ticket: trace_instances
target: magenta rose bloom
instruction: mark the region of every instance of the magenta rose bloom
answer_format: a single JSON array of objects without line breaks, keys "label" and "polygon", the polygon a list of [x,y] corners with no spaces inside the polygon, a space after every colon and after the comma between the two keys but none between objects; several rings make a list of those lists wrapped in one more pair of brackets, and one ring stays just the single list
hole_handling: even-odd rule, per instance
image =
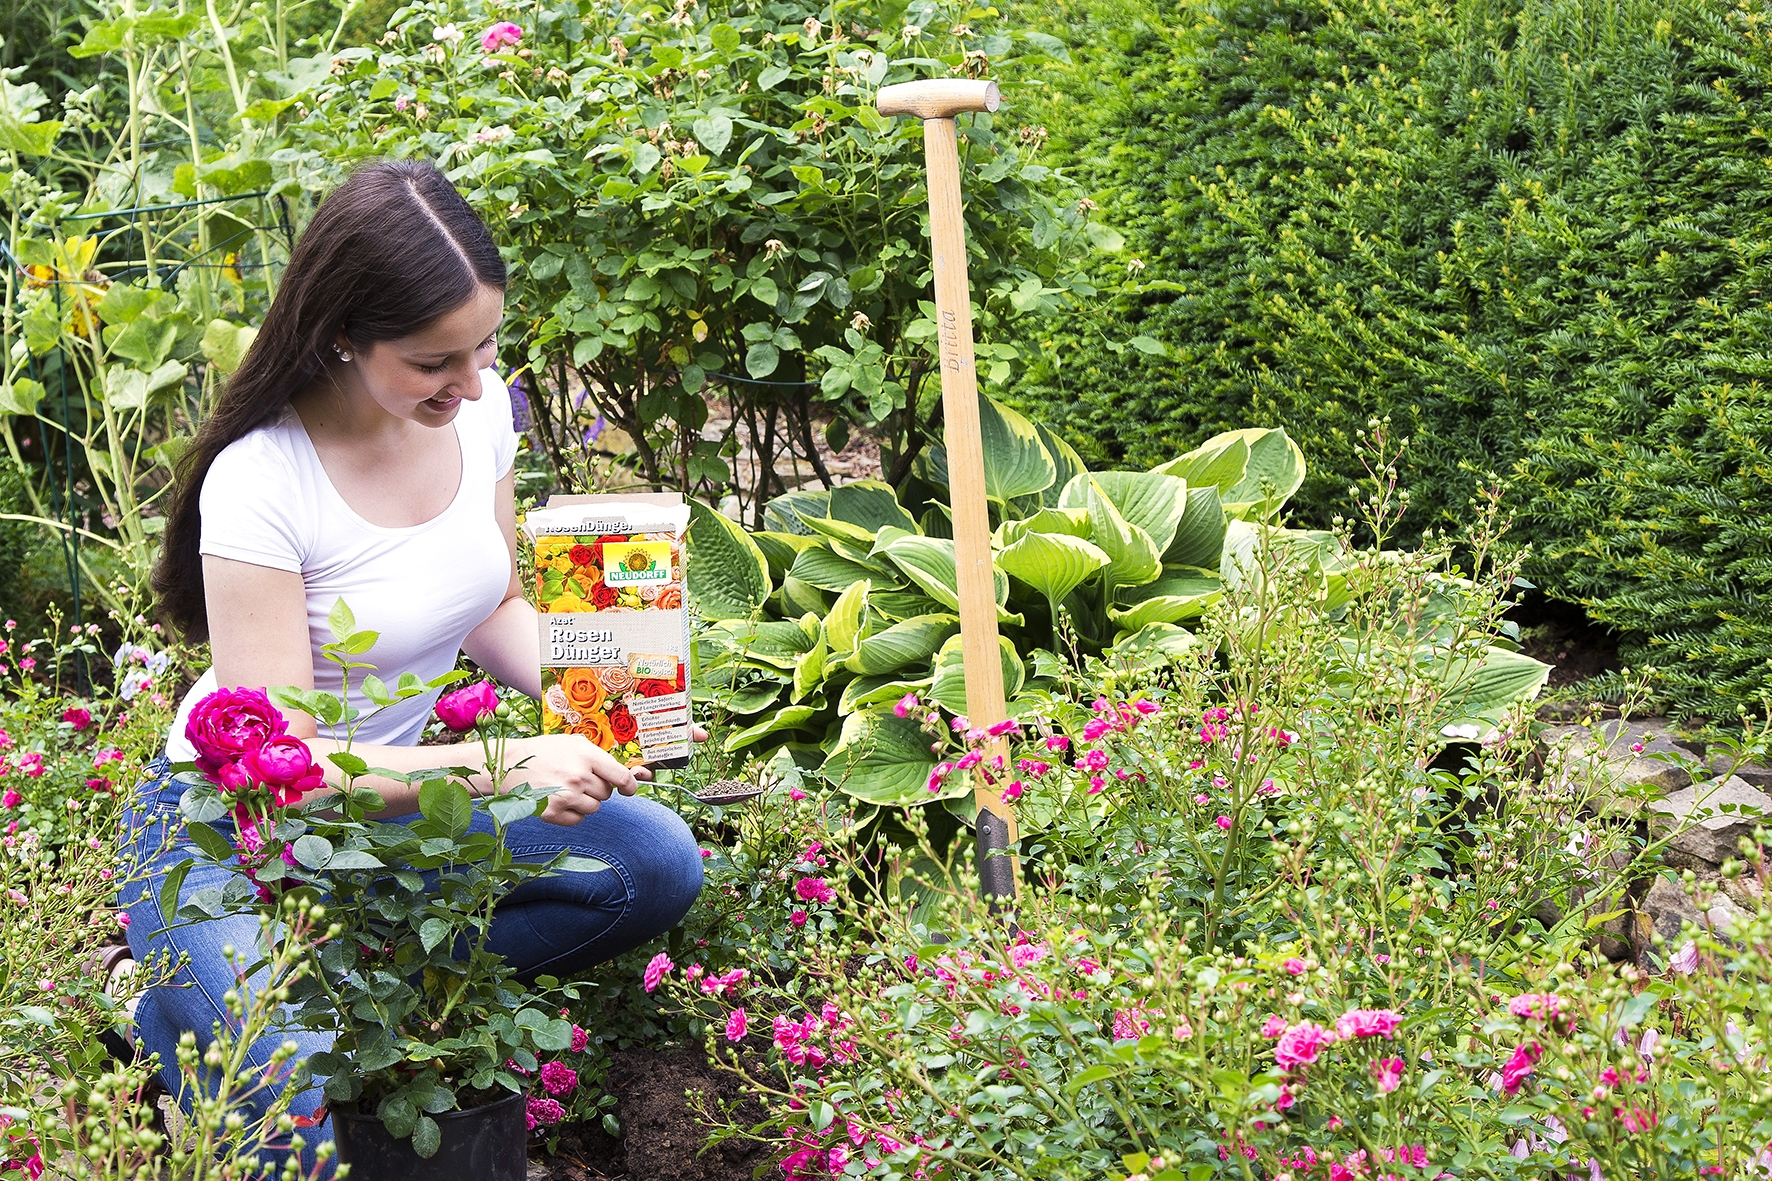
[{"label": "magenta rose bloom", "polygon": [[213,779],[224,766],[238,762],[248,752],[256,751],[270,739],[287,733],[287,723],[262,689],[217,689],[199,701],[193,709],[186,727],[186,736],[196,750],[196,764],[201,771]]},{"label": "magenta rose bloom", "polygon": [[255,782],[273,791],[279,803],[287,806],[299,802],[303,794],[324,786],[323,774],[304,741],[294,736],[281,735],[267,740],[258,750],[248,752],[240,758],[239,767]]},{"label": "magenta rose bloom", "polygon": [[490,718],[499,704],[496,691],[490,682],[481,681],[442,696],[435,706],[436,716],[450,729],[457,732],[465,732],[473,729],[482,721]]},{"label": "magenta rose bloom", "polygon": [[88,710],[78,707],[73,707],[64,711],[62,715],[62,721],[68,723],[76,730],[83,730],[91,724],[91,715]]}]

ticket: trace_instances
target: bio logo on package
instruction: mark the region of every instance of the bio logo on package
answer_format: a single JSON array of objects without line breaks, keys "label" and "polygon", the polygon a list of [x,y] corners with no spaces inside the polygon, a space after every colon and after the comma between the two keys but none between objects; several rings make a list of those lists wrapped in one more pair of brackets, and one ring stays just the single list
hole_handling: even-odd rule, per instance
[{"label": "bio logo on package", "polygon": [[656,496],[645,499],[610,497],[554,497],[546,508],[529,512],[523,527],[534,557],[534,590],[541,634],[544,733],[580,733],[629,765],[681,766],[687,763],[691,742],[688,675],[688,618],[684,606],[684,543],[690,512],[680,497]]}]

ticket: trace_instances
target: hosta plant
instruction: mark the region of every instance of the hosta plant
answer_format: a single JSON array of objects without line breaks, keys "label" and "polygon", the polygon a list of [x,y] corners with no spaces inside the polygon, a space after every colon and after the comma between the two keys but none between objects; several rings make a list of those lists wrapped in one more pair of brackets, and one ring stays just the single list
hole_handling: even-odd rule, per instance
[{"label": "hosta plant", "polygon": [[[1125,671],[1153,669],[1196,648],[1195,628],[1229,591],[1260,575],[1266,554],[1291,554],[1310,571],[1312,601],[1300,606],[1342,625],[1350,663],[1358,665],[1374,631],[1408,627],[1417,664],[1433,674],[1450,707],[1442,725],[1483,729],[1544,683],[1547,667],[1508,649],[1508,626],[1495,617],[1475,636],[1456,622],[1471,585],[1446,568],[1420,573],[1421,611],[1391,601],[1352,608],[1348,578],[1365,565],[1413,561],[1377,548],[1357,552],[1343,534],[1285,528],[1276,522],[1305,475],[1302,454],[1282,430],[1229,431],[1149,471],[1089,471],[1061,439],[1007,407],[980,399],[1003,667],[1011,714],[1026,718],[1051,712],[1059,685],[1078,658],[1101,657]],[[705,508],[695,511],[691,589],[705,624],[696,644],[698,694],[732,720],[724,749],[763,755],[782,748],[859,800],[881,806],[966,796],[963,778],[930,795],[926,783],[937,758],[914,724],[893,715],[891,703],[912,692],[958,713],[966,706],[943,452],[932,448],[914,477],[897,490],[876,480],[788,493],[768,505],[767,530],[748,532]],[[1400,505],[1383,453],[1375,452],[1374,470],[1390,513]]]}]

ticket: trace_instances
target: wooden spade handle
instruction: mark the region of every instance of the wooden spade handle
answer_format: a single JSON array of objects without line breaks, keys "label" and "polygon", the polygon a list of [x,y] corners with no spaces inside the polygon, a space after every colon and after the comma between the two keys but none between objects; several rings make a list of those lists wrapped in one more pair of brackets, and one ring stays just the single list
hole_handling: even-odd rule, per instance
[{"label": "wooden spade handle", "polygon": [[[997,619],[997,611],[973,341],[956,126],[952,117],[929,117],[924,122],[939,355],[968,715],[974,726],[988,726],[1007,717]],[[1006,821],[1011,847],[1016,838],[1013,811],[996,790],[975,779],[975,803]],[[1007,755],[1006,743],[997,742],[992,753]]]}]

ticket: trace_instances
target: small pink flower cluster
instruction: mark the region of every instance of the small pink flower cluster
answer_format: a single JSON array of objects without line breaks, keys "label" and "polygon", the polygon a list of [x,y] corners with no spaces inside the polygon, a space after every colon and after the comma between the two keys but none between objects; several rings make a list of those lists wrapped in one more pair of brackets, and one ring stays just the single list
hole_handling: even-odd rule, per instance
[{"label": "small pink flower cluster", "polygon": [[540,1069],[540,1082],[549,1095],[558,1098],[570,1093],[579,1085],[578,1073],[563,1062],[555,1060],[543,1064]]},{"label": "small pink flower cluster", "polygon": [[[1341,1162],[1328,1161],[1328,1181],[1361,1181],[1373,1175],[1373,1168],[1366,1151],[1360,1150],[1351,1154]],[[1425,1170],[1429,1168],[1429,1158],[1423,1144],[1381,1148],[1378,1155],[1383,1164]],[[1379,1174],[1380,1181],[1403,1181],[1398,1175],[1387,1171]]]},{"label": "small pink flower cluster", "polygon": [[854,1023],[833,1003],[827,1001],[818,1015],[808,1013],[798,1022],[778,1014],[773,1023],[774,1043],[785,1059],[796,1067],[821,1068],[828,1062],[843,1065],[855,1061],[858,1052],[854,1042],[845,1036]]},{"label": "small pink flower cluster", "polygon": [[[900,1151],[904,1146],[890,1126],[870,1133],[862,1124],[844,1113],[842,1129],[835,1121],[820,1133],[805,1127],[791,1128],[789,1135],[792,1150],[781,1163],[785,1181],[819,1181],[844,1175],[854,1153],[863,1153],[862,1163],[870,1171],[878,1167],[882,1158]],[[929,1175],[920,1164],[909,1175],[919,1181]],[[920,1135],[912,1139],[917,1146],[924,1147],[927,1143]],[[879,1156],[872,1155],[877,1147]]]},{"label": "small pink flower cluster", "polygon": [[1559,1033],[1566,1034],[1574,1029],[1575,1015],[1565,1010],[1563,998],[1555,993],[1526,993],[1513,997],[1508,1004],[1508,1011],[1513,1017],[1541,1022]]},{"label": "small pink flower cluster", "polygon": [[1151,1025],[1145,1010],[1137,1006],[1116,1009],[1113,1016],[1112,1030],[1114,1041],[1137,1040],[1149,1032]]},{"label": "small pink flower cluster", "polygon": [[552,1126],[561,1122],[565,1117],[565,1109],[556,1099],[531,1096],[526,1100],[526,1128],[532,1132],[542,1126]]},{"label": "small pink flower cluster", "polygon": [[804,877],[795,882],[795,894],[802,901],[823,904],[835,903],[836,897],[835,892],[823,877]]},{"label": "small pink flower cluster", "polygon": [[674,965],[667,953],[660,951],[649,961],[643,973],[643,990],[650,993],[656,990],[665,978],[673,969]]},{"label": "small pink flower cluster", "polygon": [[1132,701],[1110,702],[1106,697],[1098,697],[1092,704],[1093,717],[1085,726],[1081,735],[1083,746],[1072,762],[1072,769],[1088,777],[1088,794],[1099,794],[1107,788],[1109,775],[1120,781],[1135,779],[1141,783],[1146,781],[1144,774],[1124,767],[1114,767],[1107,748],[1101,746],[1111,735],[1131,733],[1143,719],[1159,712],[1160,707],[1154,702],[1143,698]]},{"label": "small pink flower cluster", "polygon": [[517,44],[523,36],[523,29],[518,25],[509,21],[500,21],[487,28],[481,36],[480,43],[484,53],[491,54],[502,48]]},{"label": "small pink flower cluster", "polygon": [[1501,1069],[1499,1077],[1501,1090],[1507,1095],[1512,1096],[1518,1093],[1526,1078],[1531,1075],[1543,1052],[1542,1046],[1537,1041],[1518,1045]]}]

